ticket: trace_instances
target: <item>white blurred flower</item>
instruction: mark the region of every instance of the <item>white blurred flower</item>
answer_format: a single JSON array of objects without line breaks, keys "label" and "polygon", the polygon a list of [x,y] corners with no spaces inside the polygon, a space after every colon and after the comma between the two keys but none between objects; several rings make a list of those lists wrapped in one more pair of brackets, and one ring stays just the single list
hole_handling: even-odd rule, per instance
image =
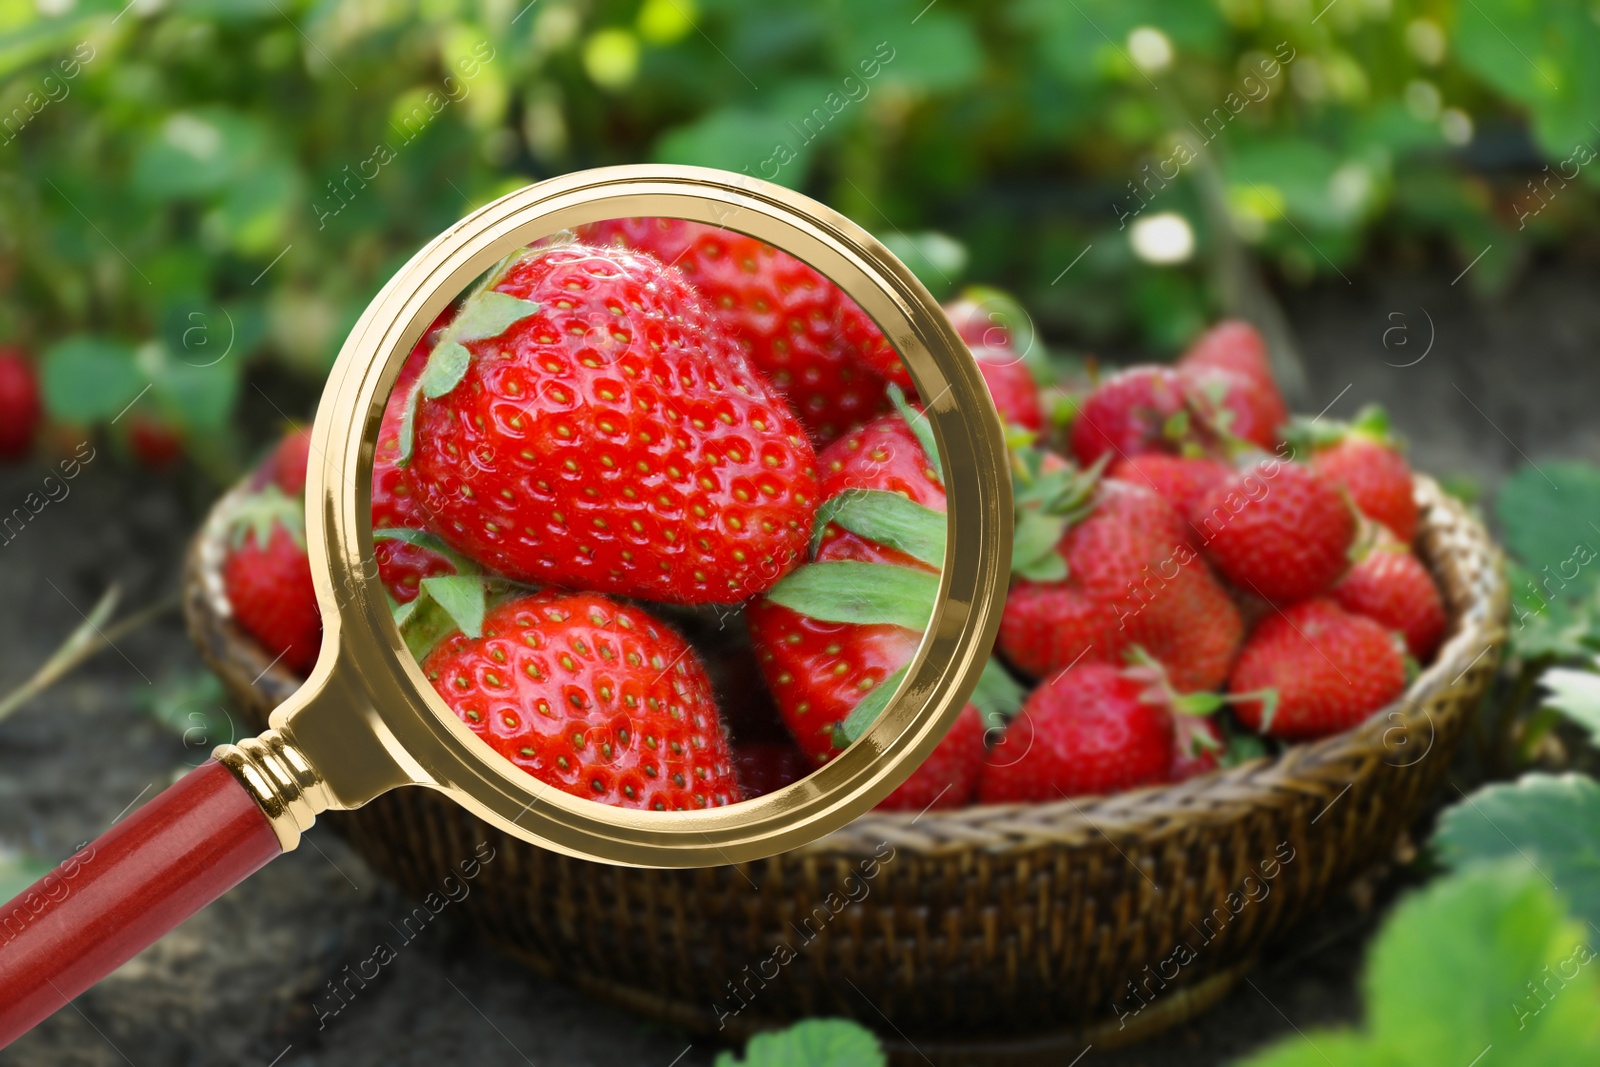
[{"label": "white blurred flower", "polygon": [[1474,125],[1470,116],[1462,110],[1455,108],[1446,108],[1440,116],[1440,131],[1446,142],[1452,145],[1461,146],[1468,144],[1474,136]]},{"label": "white blurred flower", "polygon": [[1147,262],[1160,265],[1183,263],[1193,254],[1195,243],[1194,233],[1186,218],[1175,212],[1163,212],[1137,219],[1129,230],[1129,241],[1135,256]]},{"label": "white blurred flower", "polygon": [[1161,30],[1150,26],[1138,26],[1130,32],[1127,39],[1127,47],[1134,63],[1148,74],[1159,73],[1171,65],[1174,53],[1170,40]]}]

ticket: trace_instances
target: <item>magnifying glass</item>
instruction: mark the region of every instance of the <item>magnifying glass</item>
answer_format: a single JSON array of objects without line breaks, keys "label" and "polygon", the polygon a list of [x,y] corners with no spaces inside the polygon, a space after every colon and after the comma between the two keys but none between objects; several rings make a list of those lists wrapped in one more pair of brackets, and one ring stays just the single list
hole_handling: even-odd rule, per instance
[{"label": "magnifying glass", "polygon": [[[566,855],[629,866],[688,867],[747,862],[785,851],[837,829],[891,793],[936,746],[975,686],[998,626],[1010,566],[1011,504],[1004,437],[979,370],[938,304],[903,264],[851,220],[787,188],[732,173],[692,167],[628,166],[573,173],[523,188],[477,211],[421,250],[372,301],[348,337],[325,387],[313,431],[306,487],[306,538],[323,625],[322,651],[302,688],[273,713],[265,734],[228,746],[0,909],[0,1046],[4,1046],[276,856],[293,849],[321,811],[355,809],[392,788],[434,788],[508,834]],[[840,288],[880,328],[910,376],[935,448],[947,502],[943,563],[927,628],[894,693],[856,740],[805,778],[747,801],[680,776],[681,806],[603,804],[528,771],[485,725],[441,696],[440,652],[419,659],[397,620],[379,573],[372,522],[372,477],[385,408],[415,344],[461,293],[491,270],[445,335],[413,393],[436,400],[459,388],[484,404],[429,405],[406,420],[407,448],[425,448],[448,490],[434,505],[456,541],[502,547],[518,540],[497,518],[518,511],[473,496],[474,476],[496,460],[473,449],[488,419],[517,419],[519,408],[493,404],[521,387],[516,376],[493,378],[482,343],[542,306],[541,328],[560,328],[564,285],[578,302],[589,274],[549,270],[594,253],[558,237],[611,219],[681,219],[756,238],[808,265]],[[613,655],[650,655],[639,632],[675,648],[670,616],[650,605],[670,587],[702,586],[678,602],[731,603],[750,599],[793,567],[759,527],[780,512],[762,506],[761,461],[778,465],[815,453],[792,432],[775,441],[767,421],[790,418],[778,396],[734,361],[701,360],[703,319],[645,314],[669,296],[672,274],[617,292],[617,346],[646,354],[643,363],[604,365],[641,408],[631,433],[683,431],[695,469],[676,474],[708,482],[746,470],[751,524],[715,554],[668,550],[682,527],[662,526],[658,553],[623,538],[607,553],[584,552],[547,575],[526,538],[508,568],[540,589],[491,613],[511,638],[537,641],[538,616],[589,604]],[[581,493],[609,458],[596,441],[574,444],[593,465],[566,488]],[[661,662],[688,721],[699,715],[683,671]],[[672,404],[671,368],[695,380],[701,405]],[[640,749],[666,741],[624,728],[608,733],[606,743]],[[590,356],[601,366],[620,349],[595,337]],[[552,456],[529,453],[530,471],[544,470]],[[552,682],[551,699],[585,698]],[[491,665],[465,685],[500,680]],[[799,501],[808,524],[819,501]],[[602,374],[585,379],[587,388],[605,390]],[[619,779],[595,788],[635,788]]]}]

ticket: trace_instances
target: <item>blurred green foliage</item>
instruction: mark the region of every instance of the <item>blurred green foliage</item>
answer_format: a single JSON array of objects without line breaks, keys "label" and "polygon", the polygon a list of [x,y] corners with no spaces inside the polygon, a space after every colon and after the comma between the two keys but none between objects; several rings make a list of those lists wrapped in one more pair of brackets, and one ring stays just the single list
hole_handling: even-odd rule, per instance
[{"label": "blurred green foliage", "polygon": [[1198,0],[872,0],[536,0],[0,0],[0,340],[19,339],[46,360],[47,401],[57,420],[108,424],[136,399],[137,416],[173,425],[208,457],[229,454],[242,377],[252,360],[270,359],[313,380],[324,374],[358,311],[412,251],[474,207],[531,180],[587,166],[654,160],[710,164],[772,178],[827,200],[909,254],[937,292],[970,278],[1014,290],[1049,335],[1080,345],[1131,342],[1171,350],[1228,305],[1240,248],[1251,248],[1290,282],[1349,275],[1374,250],[1444,246],[1461,265],[1492,244],[1470,284],[1501,286],[1535,244],[1594,229],[1593,175],[1574,146],[1600,143],[1600,25],[1588,0]]}]

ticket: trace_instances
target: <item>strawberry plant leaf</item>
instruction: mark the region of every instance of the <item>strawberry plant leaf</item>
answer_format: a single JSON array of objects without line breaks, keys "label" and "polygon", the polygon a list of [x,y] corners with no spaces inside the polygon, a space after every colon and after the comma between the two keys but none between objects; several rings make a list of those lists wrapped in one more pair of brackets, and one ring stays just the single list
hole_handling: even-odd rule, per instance
[{"label": "strawberry plant leaf", "polygon": [[884,564],[853,561],[831,561],[808,564],[791,573],[767,592],[768,600],[820,621],[865,625],[880,624],[894,625],[921,632],[926,630],[938,592],[939,576],[917,569]]},{"label": "strawberry plant leaf", "polygon": [[1600,974],[1586,927],[1565,917],[1558,894],[1534,871],[1521,864],[1493,864],[1445,878],[1404,900],[1387,920],[1370,952],[1363,984],[1368,1014],[1364,1030],[1299,1033],[1244,1061],[1241,1067],[1398,1067],[1415,1064],[1471,1064],[1492,1047],[1493,1057],[1506,1063],[1577,1067],[1600,1058],[1600,1026],[1592,1007],[1600,993]]},{"label": "strawberry plant leaf", "polygon": [[1501,488],[1494,507],[1509,551],[1522,563],[1544,600],[1577,599],[1600,586],[1600,495],[1600,468],[1580,461],[1546,463],[1540,469],[1530,465],[1519,470]]},{"label": "strawberry plant leaf", "polygon": [[65,422],[88,423],[115,418],[147,385],[135,364],[133,347],[117,341],[92,336],[78,336],[65,339],[50,348],[44,355],[41,371],[41,391],[45,407],[53,418]]},{"label": "strawberry plant leaf", "polygon": [[1519,859],[1529,863],[1558,886],[1579,916],[1600,925],[1600,783],[1585,775],[1530,773],[1514,782],[1489,785],[1442,813],[1433,841],[1443,861],[1456,868],[1503,859]]},{"label": "strawberry plant leaf", "polygon": [[1600,740],[1600,675],[1591,670],[1560,668],[1549,668],[1539,676],[1539,683],[1550,691],[1544,703],[1589,731],[1592,744]]},{"label": "strawberry plant leaf", "polygon": [[909,669],[909,664],[886,677],[865,695],[845,718],[836,725],[833,739],[835,747],[841,749],[846,748],[866,732],[888,704],[898,689]]},{"label": "strawberry plant leaf", "polygon": [[471,357],[469,351],[457,341],[445,340],[440,343],[429,356],[425,369],[419,379],[420,392],[428,399],[437,399],[449,393],[463,378],[470,364]]},{"label": "strawberry plant leaf", "polygon": [[980,675],[969,702],[977,708],[987,731],[1003,728],[1021,707],[1027,695],[1023,686],[1015,680],[995,658],[990,658]]},{"label": "strawberry plant leaf", "polygon": [[919,412],[908,403],[902,390],[897,385],[889,384],[888,394],[892,402],[921,446],[930,466],[939,482],[943,483],[942,463],[938,451],[931,425],[923,412]]},{"label": "strawberry plant leaf", "polygon": [[875,1036],[855,1022],[833,1019],[804,1020],[782,1031],[759,1034],[751,1038],[744,1051],[743,1058],[736,1059],[734,1053],[725,1051],[719,1055],[713,1067],[886,1067],[887,1060]]},{"label": "strawberry plant leaf", "polygon": [[870,540],[902,552],[930,566],[941,567],[944,560],[948,519],[946,515],[909,500],[899,494],[881,490],[849,489],[825,501],[816,513],[811,546],[814,555],[828,525],[832,523]]},{"label": "strawberry plant leaf", "polygon": [[455,319],[451,323],[444,340],[460,343],[498,337],[513,325],[537,313],[540,304],[490,289],[476,294],[464,303]]}]

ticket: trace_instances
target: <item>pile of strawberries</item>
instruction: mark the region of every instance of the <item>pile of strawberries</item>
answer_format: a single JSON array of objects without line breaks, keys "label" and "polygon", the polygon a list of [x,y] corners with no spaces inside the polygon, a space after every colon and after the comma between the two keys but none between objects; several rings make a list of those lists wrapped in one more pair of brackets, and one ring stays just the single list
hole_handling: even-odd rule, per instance
[{"label": "pile of strawberries", "polygon": [[[726,804],[781,788],[832,758],[868,727],[903,677],[932,613],[945,547],[947,505],[940,457],[897,353],[861,309],[812,268],[752,238],[680,220],[633,219],[599,224],[515,254],[430,329],[407,362],[385,412],[373,464],[372,513],[377,567],[403,637],[442,699],[491,747],[527,772],[572,794],[629,807],[672,811]],[[1174,367],[1137,367],[1081,387],[1071,422],[1053,427],[1013,336],[968,299],[947,308],[1009,426],[1017,508],[1013,579],[997,649],[972,699],[928,761],[882,804],[899,810],[1052,799],[1182,779],[1261,748],[1261,737],[1291,741],[1347,729],[1401,693],[1410,661],[1431,657],[1447,624],[1437,589],[1409,548],[1418,524],[1408,467],[1375,415],[1352,426],[1292,426],[1257,334],[1240,323],[1218,325]],[[308,671],[321,644],[304,545],[303,502],[309,438],[296,431],[265,461],[235,505],[223,581],[237,621],[293,671]]]}]

